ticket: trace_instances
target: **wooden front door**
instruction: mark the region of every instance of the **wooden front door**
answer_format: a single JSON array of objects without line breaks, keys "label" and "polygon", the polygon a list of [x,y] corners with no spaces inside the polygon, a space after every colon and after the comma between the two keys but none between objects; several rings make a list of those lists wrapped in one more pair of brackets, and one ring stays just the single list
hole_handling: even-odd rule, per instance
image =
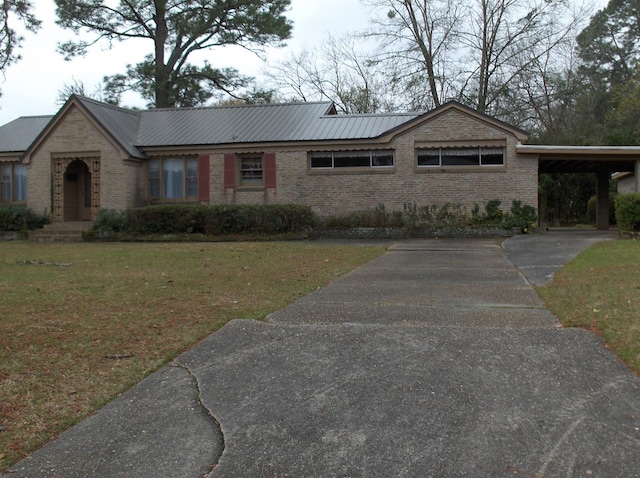
[{"label": "wooden front door", "polygon": [[64,174],[63,184],[64,192],[64,221],[87,221],[91,220],[91,200],[92,196],[91,189],[92,185],[91,178],[91,174],[86,164],[80,160],[76,160],[69,164]]}]

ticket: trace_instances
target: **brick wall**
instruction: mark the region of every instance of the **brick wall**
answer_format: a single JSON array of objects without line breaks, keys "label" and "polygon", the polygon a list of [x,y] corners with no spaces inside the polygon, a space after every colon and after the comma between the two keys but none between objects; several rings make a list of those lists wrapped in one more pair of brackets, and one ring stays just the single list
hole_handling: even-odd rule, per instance
[{"label": "brick wall", "polygon": [[28,206],[38,213],[52,212],[52,196],[53,158],[83,158],[100,157],[100,209],[121,209],[141,205],[142,196],[139,185],[142,179],[142,161],[124,160],[123,154],[86,116],[80,109],[73,107],[57,123],[55,127],[29,158],[28,173]]},{"label": "brick wall", "polygon": [[[514,198],[537,208],[537,159],[517,155],[514,148],[518,139],[506,130],[459,110],[447,110],[410,130],[404,131],[385,143],[348,143],[350,149],[395,149],[395,167],[390,169],[347,171],[309,171],[307,154],[311,150],[339,150],[347,147],[318,144],[312,147],[298,147],[285,145],[281,148],[243,152],[276,152],[277,188],[261,189],[224,188],[224,152],[215,148],[196,151],[190,150],[189,154],[205,154],[210,156],[210,203],[215,204],[267,204],[292,203],[308,205],[321,215],[343,214],[354,211],[371,210],[382,204],[388,210],[402,210],[405,203],[427,206],[450,203],[462,205],[470,212],[476,202],[482,207],[488,200],[499,199],[507,210]],[[52,157],[73,157],[96,153],[100,159],[100,209],[123,209],[144,205],[146,190],[145,169],[141,161],[126,159],[116,146],[77,108],[73,107],[58,121],[57,126],[30,158],[28,169],[28,203],[37,213],[50,212],[52,207]],[[505,167],[455,168],[416,168],[415,145],[450,144],[469,145],[486,142],[506,145]]]},{"label": "brick wall", "polygon": [[[501,200],[503,208],[508,209],[514,199],[537,208],[538,202],[537,174],[538,161],[515,153],[516,136],[462,112],[450,110],[428,122],[400,135],[389,142],[375,147],[395,149],[395,166],[392,170],[360,171],[309,171],[307,155],[310,150],[285,150],[276,152],[277,176],[277,189],[263,192],[223,189],[223,154],[211,153],[211,203],[259,204],[266,203],[293,203],[309,205],[320,215],[342,214],[354,211],[371,210],[382,204],[389,210],[402,210],[405,203],[414,203],[420,206],[443,205],[447,203],[460,204],[470,212],[476,202],[483,208],[484,203],[494,199]],[[449,168],[417,169],[415,163],[415,144],[424,146],[430,143],[457,142],[461,144],[490,141],[506,145],[505,166],[476,168],[472,170]],[[369,149],[371,144],[349,145],[354,149]],[[339,147],[325,149],[345,149]]]}]

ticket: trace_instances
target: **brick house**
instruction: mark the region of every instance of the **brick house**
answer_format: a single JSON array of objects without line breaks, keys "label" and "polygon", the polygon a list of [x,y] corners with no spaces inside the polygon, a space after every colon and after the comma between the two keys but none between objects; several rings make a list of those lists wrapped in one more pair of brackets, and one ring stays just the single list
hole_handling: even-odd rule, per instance
[{"label": "brick house", "polygon": [[528,138],[524,131],[454,102],[425,113],[357,115],[338,115],[330,102],[230,107],[165,109],[141,111],[125,109],[73,95],[55,116],[22,117],[0,128],[1,203],[25,204],[36,212],[51,214],[53,222],[93,220],[100,209],[122,209],[163,202],[187,202],[211,204],[262,204],[291,203],[309,205],[321,216],[373,209],[382,204],[388,210],[402,210],[405,203],[421,205],[459,204],[469,210],[497,198],[508,208],[514,198],[537,208],[538,156],[518,153],[517,146]]}]

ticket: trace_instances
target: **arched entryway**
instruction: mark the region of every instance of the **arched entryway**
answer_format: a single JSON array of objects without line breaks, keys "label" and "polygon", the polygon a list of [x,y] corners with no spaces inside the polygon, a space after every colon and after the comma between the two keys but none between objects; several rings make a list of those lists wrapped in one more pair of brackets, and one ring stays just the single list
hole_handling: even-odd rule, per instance
[{"label": "arched entryway", "polygon": [[95,220],[100,207],[100,164],[99,157],[83,158],[54,158],[53,193],[53,222],[66,222],[89,221]]},{"label": "arched entryway", "polygon": [[87,221],[91,220],[91,174],[86,164],[80,160],[76,160],[69,164],[64,175],[63,186],[64,191],[63,196],[64,209],[63,212],[63,219],[65,222],[78,221]]}]

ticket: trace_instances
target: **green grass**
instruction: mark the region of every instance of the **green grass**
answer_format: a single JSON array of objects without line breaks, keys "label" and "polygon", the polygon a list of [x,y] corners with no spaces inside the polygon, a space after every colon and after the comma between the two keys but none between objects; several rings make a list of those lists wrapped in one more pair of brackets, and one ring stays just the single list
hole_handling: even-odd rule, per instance
[{"label": "green grass", "polygon": [[103,405],[138,381],[234,318],[261,319],[383,252],[383,248],[320,245],[306,242],[133,244],[129,243],[34,244],[26,242],[0,242],[0,471]]},{"label": "green grass", "polygon": [[551,284],[538,288],[538,293],[552,312],[556,314],[564,326],[586,328],[602,336],[610,348],[635,372],[640,374],[640,241],[623,240],[598,243],[580,255],[555,274]]}]

